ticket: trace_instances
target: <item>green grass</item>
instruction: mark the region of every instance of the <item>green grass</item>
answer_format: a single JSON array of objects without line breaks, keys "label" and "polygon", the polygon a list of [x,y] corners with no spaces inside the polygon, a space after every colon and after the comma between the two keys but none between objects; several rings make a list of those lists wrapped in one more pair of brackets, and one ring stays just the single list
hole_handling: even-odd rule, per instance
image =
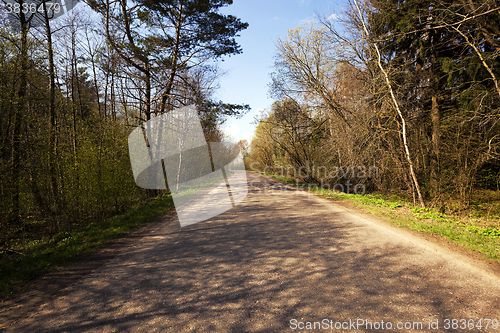
[{"label": "green grass", "polygon": [[129,211],[121,215],[110,218],[99,223],[91,223],[85,227],[69,232],[61,232],[45,242],[41,241],[34,242],[28,247],[24,255],[14,254],[0,261],[0,296],[4,298],[12,294],[15,286],[19,286],[52,269],[68,263],[75,258],[89,254],[113,240],[123,236],[155,218],[163,215],[174,208],[172,199],[169,195],[157,198],[150,202],[141,204],[138,208]]},{"label": "green grass", "polygon": [[478,215],[474,206],[467,212],[463,212],[459,215],[450,215],[444,214],[433,208],[421,208],[406,198],[394,196],[389,197],[381,194],[375,194],[359,195],[342,193],[319,188],[315,186],[297,182],[297,180],[269,174],[267,175],[293,185],[298,186],[330,199],[347,201],[372,213],[383,216],[397,226],[421,232],[439,235],[458,245],[481,253],[487,258],[500,261],[500,220]]}]

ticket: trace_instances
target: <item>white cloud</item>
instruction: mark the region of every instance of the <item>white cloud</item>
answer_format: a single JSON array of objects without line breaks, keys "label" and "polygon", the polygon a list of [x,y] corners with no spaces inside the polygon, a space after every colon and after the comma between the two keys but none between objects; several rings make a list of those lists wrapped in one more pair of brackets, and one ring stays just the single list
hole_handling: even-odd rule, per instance
[{"label": "white cloud", "polygon": [[253,138],[255,133],[253,132],[247,132],[243,133],[241,140],[242,139],[243,140],[247,140],[248,144],[250,144]]},{"label": "white cloud", "polygon": [[239,138],[240,131],[239,126],[235,124],[231,124],[231,125],[224,127],[223,132],[229,137],[233,140],[236,140],[238,136]]},{"label": "white cloud", "polygon": [[300,20],[299,23],[300,25],[313,23],[314,25],[316,22],[316,18],[315,20],[314,16],[308,16],[310,17]]},{"label": "white cloud", "polygon": [[249,131],[242,132],[239,126],[235,124],[231,124],[223,128],[224,133],[230,141],[236,143],[240,141],[241,140],[247,140],[249,144],[254,136],[254,132],[247,132]]},{"label": "white cloud", "polygon": [[332,14],[329,16],[328,16],[327,20],[330,21],[334,21],[339,20],[342,16],[339,14],[334,13]]}]

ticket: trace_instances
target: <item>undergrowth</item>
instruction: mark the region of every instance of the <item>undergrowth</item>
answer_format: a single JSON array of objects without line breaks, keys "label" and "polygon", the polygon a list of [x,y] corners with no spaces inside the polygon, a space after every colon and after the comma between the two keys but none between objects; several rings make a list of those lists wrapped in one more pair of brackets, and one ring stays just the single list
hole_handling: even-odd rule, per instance
[{"label": "undergrowth", "polygon": [[104,220],[99,223],[91,223],[86,226],[70,232],[60,232],[47,241],[39,241],[26,248],[25,253],[18,252],[4,255],[0,262],[0,296],[4,298],[10,296],[14,287],[21,285],[54,268],[68,263],[71,259],[88,254],[117,238],[122,236],[157,217],[165,214],[173,208],[173,203],[171,195],[156,198],[150,202],[142,204],[137,208],[120,215]]}]

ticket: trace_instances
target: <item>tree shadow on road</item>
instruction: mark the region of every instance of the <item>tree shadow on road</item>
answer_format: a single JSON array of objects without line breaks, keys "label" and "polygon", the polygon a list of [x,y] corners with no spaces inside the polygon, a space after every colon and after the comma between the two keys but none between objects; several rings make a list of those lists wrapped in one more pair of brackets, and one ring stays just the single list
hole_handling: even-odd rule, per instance
[{"label": "tree shadow on road", "polygon": [[[421,254],[399,243],[364,244],[363,239],[373,233],[372,229],[350,221],[341,210],[332,210],[317,200],[292,199],[283,195],[258,196],[253,193],[246,199],[246,203],[208,221],[182,228],[152,231],[125,254],[119,256],[104,267],[35,314],[16,326],[26,332],[108,332],[278,332],[290,330],[290,320],[309,321],[333,320],[333,323],[360,319],[372,321],[411,322],[422,321],[425,329],[430,319],[456,318],[458,314],[451,311],[456,304],[473,302],[467,295],[456,298],[450,297],[453,281],[446,281],[438,274],[431,275],[418,264],[412,264],[413,258]],[[429,269],[438,271],[443,263],[437,262]]]}]

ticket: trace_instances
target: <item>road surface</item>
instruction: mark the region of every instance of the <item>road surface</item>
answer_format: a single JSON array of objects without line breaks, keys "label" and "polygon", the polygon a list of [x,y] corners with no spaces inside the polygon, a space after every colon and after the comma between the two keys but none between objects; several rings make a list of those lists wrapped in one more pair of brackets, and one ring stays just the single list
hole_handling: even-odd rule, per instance
[{"label": "road surface", "polygon": [[[360,214],[356,214],[330,200],[284,185],[264,176],[249,173],[249,196],[237,207],[207,221],[180,228],[174,213],[152,226],[131,241],[131,245],[100,267],[59,292],[6,328],[5,332],[293,332],[301,331],[336,332],[466,332],[500,332],[500,327],[493,329],[494,319],[500,320],[500,279],[492,273],[471,263],[468,259],[416,236]],[[459,330],[465,323],[476,326],[480,318],[482,328]]]}]

